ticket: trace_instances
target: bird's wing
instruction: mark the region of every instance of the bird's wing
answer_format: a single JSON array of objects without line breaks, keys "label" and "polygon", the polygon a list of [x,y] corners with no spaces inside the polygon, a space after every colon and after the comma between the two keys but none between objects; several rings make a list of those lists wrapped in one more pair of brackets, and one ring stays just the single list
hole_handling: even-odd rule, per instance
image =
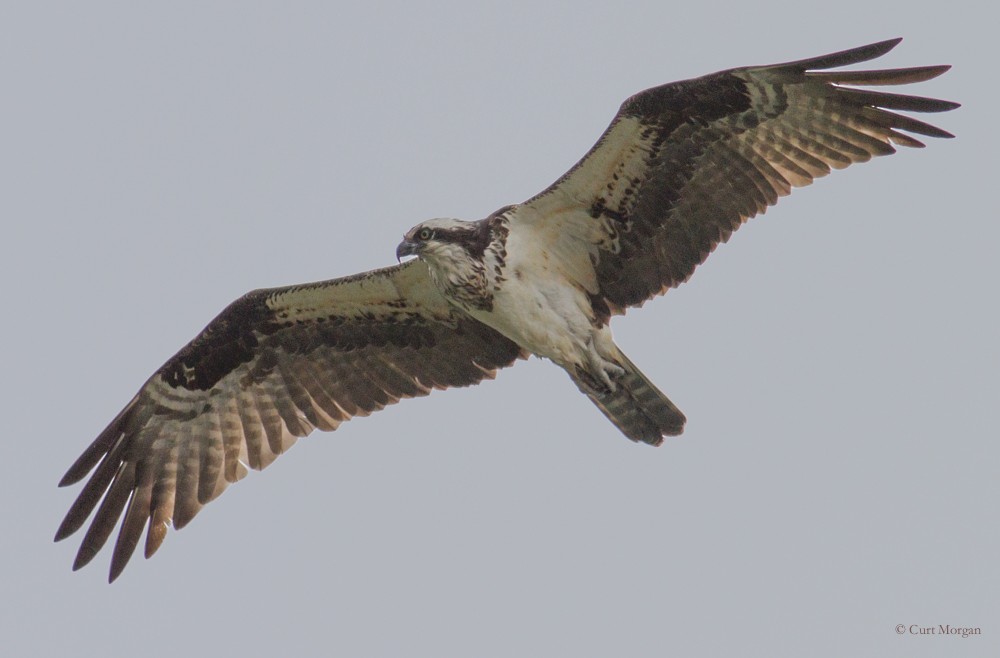
[{"label": "bird's wing", "polygon": [[312,429],[332,430],[353,416],[369,414],[403,398],[426,395],[434,388],[473,385],[524,355],[518,345],[477,321],[454,311],[432,285],[424,263],[415,260],[406,264],[327,282],[252,292],[233,303],[147,381],[132,400],[70,468],[59,485],[73,484],[95,469],[57,531],[57,541],[78,530],[98,505],[98,510],[82,542],[73,569],[86,565],[107,541],[124,509],[125,515],[113,553],[110,578],[114,581],[129,560],[147,523],[146,557],[158,549],[170,523],[180,529],[208,502],[247,473],[247,467],[260,470]]},{"label": "bird's wing", "polygon": [[744,222],[786,195],[835,169],[894,152],[893,143],[916,148],[924,145],[906,133],[937,137],[952,137],[941,129],[892,111],[939,112],[959,106],[952,102],[852,88],[867,85],[898,85],[929,80],[948,70],[947,66],[868,71],[823,71],[876,58],[895,47],[897,39],[815,58],[771,66],[739,68],[646,90],[626,100],[602,137],[580,162],[546,190],[507,213],[512,222],[529,222],[566,269],[594,294],[600,294],[614,313],[639,304],[685,281],[716,247]]}]

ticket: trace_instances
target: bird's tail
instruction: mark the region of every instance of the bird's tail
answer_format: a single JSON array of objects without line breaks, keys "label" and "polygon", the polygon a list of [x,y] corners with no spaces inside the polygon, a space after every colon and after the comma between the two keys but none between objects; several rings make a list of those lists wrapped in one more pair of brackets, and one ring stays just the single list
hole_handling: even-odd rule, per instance
[{"label": "bird's tail", "polygon": [[608,392],[597,392],[580,377],[571,373],[572,378],[580,390],[588,396],[609,420],[613,423],[631,440],[652,445],[661,445],[664,436],[676,436],[682,433],[686,419],[683,413],[623,354],[619,352],[618,361],[624,372],[614,378],[615,390]]}]

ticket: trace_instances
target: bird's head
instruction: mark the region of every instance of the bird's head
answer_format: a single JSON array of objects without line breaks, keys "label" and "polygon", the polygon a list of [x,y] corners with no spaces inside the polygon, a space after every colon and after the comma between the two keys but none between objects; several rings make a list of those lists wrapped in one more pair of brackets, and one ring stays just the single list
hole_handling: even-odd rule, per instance
[{"label": "bird's head", "polygon": [[396,255],[399,260],[406,256],[416,256],[432,264],[440,264],[444,261],[452,261],[468,257],[481,240],[481,228],[478,223],[445,218],[427,220],[415,226],[406,233],[403,240],[396,249]]}]

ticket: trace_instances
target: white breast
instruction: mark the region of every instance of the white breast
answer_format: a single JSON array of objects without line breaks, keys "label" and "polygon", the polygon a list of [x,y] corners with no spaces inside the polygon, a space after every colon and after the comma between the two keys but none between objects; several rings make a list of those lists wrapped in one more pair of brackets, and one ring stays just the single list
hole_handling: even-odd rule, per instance
[{"label": "white breast", "polygon": [[580,354],[587,351],[587,344],[593,332],[592,313],[589,298],[580,284],[569,279],[557,259],[540,247],[538,241],[531,242],[512,230],[507,241],[507,257],[498,279],[489,261],[486,270],[491,276],[494,292],[492,310],[473,311],[472,315],[537,355],[548,358],[560,364],[577,363]]}]

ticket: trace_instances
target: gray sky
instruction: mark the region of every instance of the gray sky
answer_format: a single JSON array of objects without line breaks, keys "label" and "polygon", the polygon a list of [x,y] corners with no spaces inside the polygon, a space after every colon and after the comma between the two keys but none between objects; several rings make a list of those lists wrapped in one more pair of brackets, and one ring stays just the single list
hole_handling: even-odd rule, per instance
[{"label": "gray sky", "polygon": [[[9,3],[0,12],[2,214],[5,228],[4,416],[7,453],[0,475],[5,527],[0,536],[0,645],[15,656],[141,652],[145,655],[454,656],[986,655],[1000,650],[998,373],[995,172],[996,47],[991,22],[958,2],[923,11],[909,2],[840,2],[830,15],[768,0],[739,7],[667,3],[500,3],[334,9],[331,3],[173,3],[143,10],[130,3]],[[247,290],[345,275],[389,264],[402,232],[435,215],[476,219],[543,189],[588,150],[626,96],[650,86],[734,66],[803,58],[897,36],[906,38],[880,67],[951,63],[956,69],[917,92],[964,102],[964,108],[932,120],[960,137],[833,174],[744,226],[687,284],[613,324],[621,348],[688,414],[687,432],[657,449],[630,444],[553,365],[532,359],[475,388],[435,394],[305,439],[273,465],[232,487],[147,562],[136,556],[118,583],[106,585],[109,550],[77,574],[69,571],[80,535],[56,545],[50,539],[79,488],[57,490],[58,478],[150,374],[231,301]],[[896,624],[979,626],[983,636],[966,638],[896,635]]]}]

